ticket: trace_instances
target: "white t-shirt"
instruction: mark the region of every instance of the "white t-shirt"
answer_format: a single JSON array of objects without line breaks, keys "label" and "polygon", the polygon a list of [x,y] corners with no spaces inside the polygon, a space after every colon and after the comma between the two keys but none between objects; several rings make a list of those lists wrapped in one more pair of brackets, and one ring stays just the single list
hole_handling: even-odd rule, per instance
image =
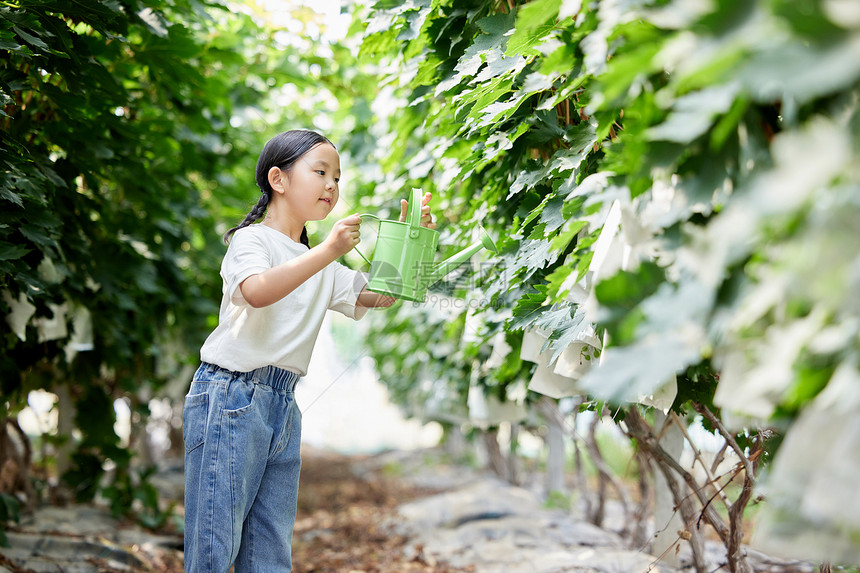
[{"label": "white t-shirt", "polygon": [[269,365],[289,370],[302,376],[306,374],[312,351],[327,308],[357,320],[367,312],[367,308],[356,306],[357,297],[367,282],[366,275],[349,269],[337,262],[331,263],[278,302],[262,308],[252,308],[243,297],[239,285],[247,278],[292,259],[308,251],[308,247],[265,225],[254,224],[234,232],[221,266],[223,292],[218,325],[201,347],[201,360],[234,371],[245,372]]}]

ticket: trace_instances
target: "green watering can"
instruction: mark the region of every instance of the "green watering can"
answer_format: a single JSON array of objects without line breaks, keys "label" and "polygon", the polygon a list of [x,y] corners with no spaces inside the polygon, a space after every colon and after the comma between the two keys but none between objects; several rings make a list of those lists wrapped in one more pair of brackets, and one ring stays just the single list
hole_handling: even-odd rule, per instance
[{"label": "green watering can", "polygon": [[368,217],[379,220],[379,229],[372,263],[356,248],[359,255],[370,265],[369,280],[366,289],[377,293],[416,302],[424,302],[428,287],[442,278],[484,247],[496,253],[496,246],[485,230],[480,228],[480,240],[438,264],[433,264],[438,242],[438,231],[420,226],[422,190],[413,188],[406,215],[406,222],[382,219],[372,214],[360,214],[361,218]]}]

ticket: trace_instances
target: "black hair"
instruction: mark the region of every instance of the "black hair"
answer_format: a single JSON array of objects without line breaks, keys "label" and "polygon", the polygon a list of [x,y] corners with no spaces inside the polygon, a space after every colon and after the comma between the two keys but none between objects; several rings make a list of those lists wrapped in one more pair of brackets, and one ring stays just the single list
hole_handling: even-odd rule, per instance
[{"label": "black hair", "polygon": [[[261,218],[265,213],[271,199],[272,189],[268,179],[268,173],[272,167],[277,167],[284,171],[288,171],[303,155],[319,144],[324,143],[334,146],[326,137],[314,131],[298,129],[282,132],[270,139],[263,148],[257,162],[256,169],[256,182],[262,193],[257,203],[246,216],[240,224],[228,230],[224,236],[224,241],[228,242],[231,236],[238,230],[247,226]],[[307,229],[303,228],[300,240],[304,245],[309,247]]]}]

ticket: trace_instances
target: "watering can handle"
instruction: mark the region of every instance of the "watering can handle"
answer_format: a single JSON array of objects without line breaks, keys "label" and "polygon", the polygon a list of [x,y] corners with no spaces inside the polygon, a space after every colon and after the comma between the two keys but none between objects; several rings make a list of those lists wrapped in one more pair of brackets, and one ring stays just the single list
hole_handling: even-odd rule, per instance
[{"label": "watering can handle", "polygon": [[[377,216],[372,214],[366,213],[362,214],[359,214],[359,217],[363,219],[365,217],[369,217],[375,219],[378,221],[378,222],[382,220]],[[354,247],[354,250],[360,255],[362,259],[369,264],[371,264],[369,260],[359,251],[357,247]]]},{"label": "watering can handle", "polygon": [[[419,188],[412,188],[410,200],[408,202],[408,207],[406,217],[406,221],[409,226],[415,228],[417,234],[417,229],[421,227],[422,195],[422,190]],[[358,215],[362,218],[369,217],[381,221],[380,217],[366,213]],[[354,249],[367,264],[371,264],[369,260],[355,247]]]},{"label": "watering can handle", "polygon": [[412,188],[411,197],[408,203],[408,208],[406,216],[406,221],[410,227],[421,227],[422,195],[422,190],[418,188]]}]

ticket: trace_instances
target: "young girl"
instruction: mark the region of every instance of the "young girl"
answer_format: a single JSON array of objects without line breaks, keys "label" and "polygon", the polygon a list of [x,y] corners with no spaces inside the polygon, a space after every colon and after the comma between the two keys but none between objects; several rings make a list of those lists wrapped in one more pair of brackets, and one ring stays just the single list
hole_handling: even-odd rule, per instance
[{"label": "young girl", "polygon": [[[256,179],[263,195],[241,224],[226,233],[229,245],[221,267],[223,292],[218,325],[201,348],[201,361],[185,401],[182,426],[185,445],[185,571],[227,573],[233,564],[236,572],[289,572],[291,568],[291,541],[296,512],[300,465],[301,413],[294,401],[294,387],[306,370],[326,309],[331,309],[357,320],[371,307],[389,307],[395,299],[366,291],[364,275],[334,261],[359,243],[359,215],[352,215],[336,222],[326,240],[312,248],[308,244],[305,222],[324,219],[335,207],[339,196],[340,165],[338,152],[328,139],[313,131],[295,130],[278,134],[266,144],[257,162]],[[426,194],[422,203],[422,225],[434,228]],[[405,220],[407,201],[401,201],[401,220]],[[252,224],[265,214],[262,224]]]}]

